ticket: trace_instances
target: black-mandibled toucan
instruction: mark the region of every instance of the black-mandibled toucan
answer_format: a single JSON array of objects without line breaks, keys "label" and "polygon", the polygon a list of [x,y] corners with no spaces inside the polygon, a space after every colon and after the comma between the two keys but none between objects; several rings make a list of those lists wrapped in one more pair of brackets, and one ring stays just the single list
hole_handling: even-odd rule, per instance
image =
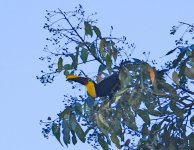
[{"label": "black-mandibled toucan", "polygon": [[74,81],[86,86],[87,91],[90,96],[94,98],[97,97],[101,97],[110,96],[114,89],[116,89],[119,85],[120,81],[119,80],[119,74],[117,73],[115,73],[113,74],[100,82],[98,84],[93,81],[90,79],[83,77],[72,75],[67,76],[67,80],[72,81]]}]

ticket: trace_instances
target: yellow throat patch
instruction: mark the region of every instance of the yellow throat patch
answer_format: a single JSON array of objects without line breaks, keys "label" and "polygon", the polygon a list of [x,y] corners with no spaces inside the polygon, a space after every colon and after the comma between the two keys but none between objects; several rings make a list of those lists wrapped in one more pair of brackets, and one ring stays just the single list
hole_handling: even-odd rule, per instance
[{"label": "yellow throat patch", "polygon": [[88,81],[87,85],[86,86],[87,91],[90,96],[94,98],[96,97],[96,92],[94,83],[92,81]]}]

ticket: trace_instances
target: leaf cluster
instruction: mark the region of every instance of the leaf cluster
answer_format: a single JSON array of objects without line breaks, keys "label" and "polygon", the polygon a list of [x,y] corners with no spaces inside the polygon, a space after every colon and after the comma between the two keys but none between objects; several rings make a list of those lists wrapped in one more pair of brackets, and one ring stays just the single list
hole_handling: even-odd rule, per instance
[{"label": "leaf cluster", "polygon": [[[61,145],[65,144],[67,146],[72,143],[75,145],[79,139],[83,143],[87,142],[97,149],[101,147],[106,150],[116,146],[119,149],[190,149],[194,148],[194,136],[193,132],[194,120],[194,101],[193,97],[194,93],[192,90],[194,75],[194,46],[188,42],[179,42],[175,41],[178,46],[174,49],[169,51],[165,56],[176,54],[174,60],[168,62],[163,66],[162,70],[158,70],[146,61],[140,60],[136,58],[131,58],[129,51],[135,48],[134,44],[129,44],[124,37],[120,38],[116,38],[112,36],[103,36],[99,28],[96,24],[97,20],[92,19],[94,14],[86,18],[82,6],[78,6],[75,11],[68,12],[64,12],[59,9],[58,11],[48,11],[46,18],[49,23],[45,24],[44,28],[48,30],[52,35],[48,40],[54,49],[49,50],[48,46],[43,50],[50,54],[46,57],[50,67],[49,73],[42,72],[42,77],[37,77],[44,84],[52,82],[54,77],[63,71],[65,75],[76,73],[86,75],[85,70],[81,70],[79,66],[89,64],[94,61],[98,66],[96,75],[100,78],[102,74],[107,76],[115,71],[119,72],[120,88],[110,97],[96,98],[95,100],[87,96],[81,97],[66,96],[65,99],[66,104],[64,110],[58,114],[58,118],[54,120],[48,119],[48,122],[41,122],[44,124],[43,131],[44,136],[47,137],[51,131]],[[179,28],[174,26],[171,31],[171,34],[175,34]],[[193,26],[185,23],[183,23],[191,29],[191,33]],[[138,143],[133,141],[134,138],[138,139]]]}]

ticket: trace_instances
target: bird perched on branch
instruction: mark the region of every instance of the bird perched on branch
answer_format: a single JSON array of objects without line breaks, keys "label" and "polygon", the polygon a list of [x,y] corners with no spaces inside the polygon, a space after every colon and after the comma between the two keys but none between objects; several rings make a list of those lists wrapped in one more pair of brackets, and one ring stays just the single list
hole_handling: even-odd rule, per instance
[{"label": "bird perched on branch", "polygon": [[67,76],[67,80],[70,81],[74,81],[86,86],[86,89],[89,95],[94,98],[97,97],[102,97],[111,96],[113,91],[117,88],[118,88],[118,87],[120,83],[119,78],[119,74],[117,73],[115,73],[111,75],[100,82],[98,83],[96,83],[92,80],[88,78],[84,77],[77,76],[75,75],[71,75]]}]

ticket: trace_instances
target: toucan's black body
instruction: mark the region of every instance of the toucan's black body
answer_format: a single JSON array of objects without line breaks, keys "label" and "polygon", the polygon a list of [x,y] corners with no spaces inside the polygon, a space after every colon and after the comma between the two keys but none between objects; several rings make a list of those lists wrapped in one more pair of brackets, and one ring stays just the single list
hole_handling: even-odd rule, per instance
[{"label": "toucan's black body", "polygon": [[95,86],[97,97],[101,97],[110,96],[114,90],[116,90],[119,86],[120,80],[119,82],[119,77],[118,73],[115,73],[113,74],[107,78],[103,80],[97,84],[95,84]]}]

